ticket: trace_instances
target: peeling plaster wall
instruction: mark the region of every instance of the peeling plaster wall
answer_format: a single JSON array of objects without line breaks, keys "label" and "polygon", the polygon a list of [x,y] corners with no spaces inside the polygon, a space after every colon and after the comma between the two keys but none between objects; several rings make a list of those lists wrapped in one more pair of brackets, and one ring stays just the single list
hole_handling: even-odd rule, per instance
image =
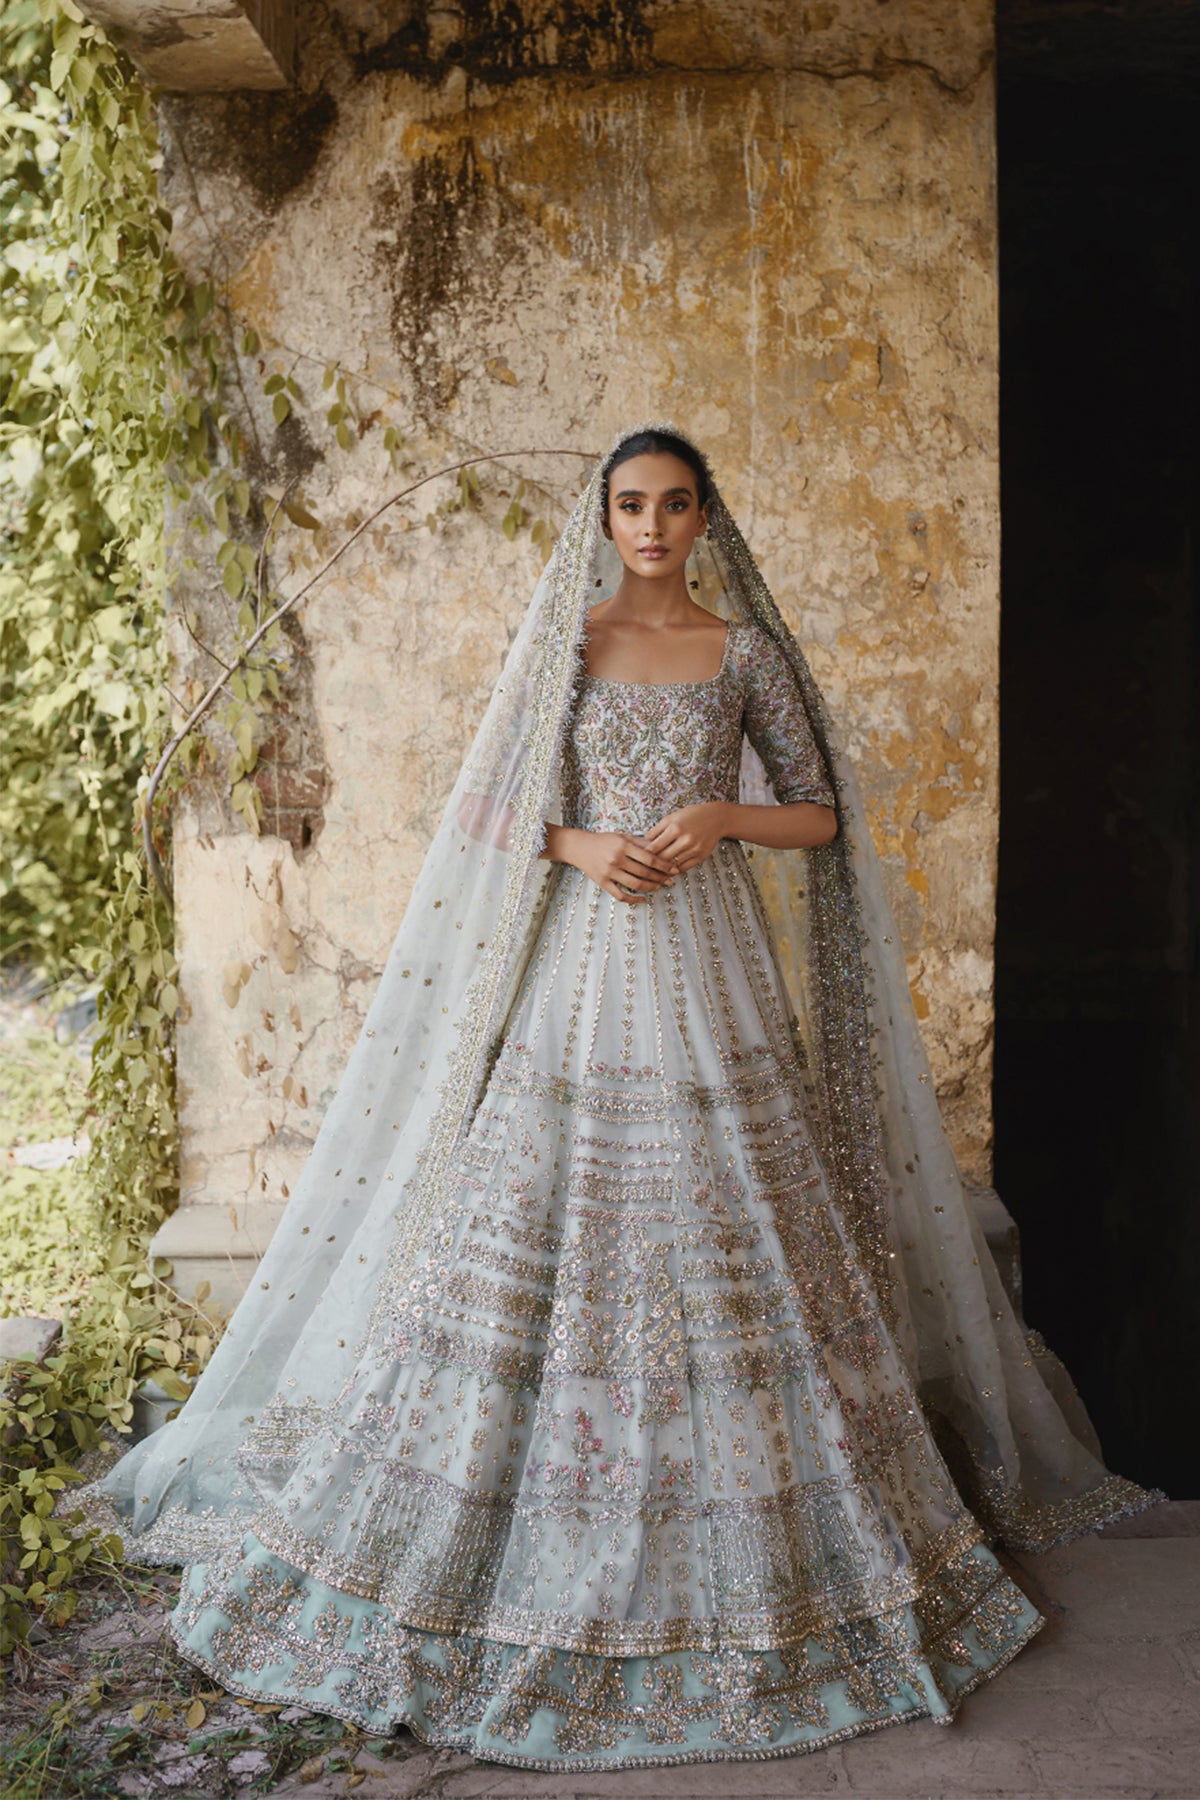
[{"label": "peeling plaster wall", "polygon": [[[246,457],[256,483],[297,473],[322,530],[284,529],[274,573],[286,592],[402,479],[389,469],[382,430],[395,424],[420,470],[489,448],[602,448],[622,422],[667,415],[698,434],[837,713],[866,787],[948,1127],[969,1178],[989,1179],[993,913],[997,824],[998,533],[991,11],[979,0],[847,0],[835,7],[750,4],[514,7],[502,36],[485,7],[387,9],[348,0],[304,10],[296,92],[167,102],[167,188],[181,254],[227,280],[234,316],[274,349],[248,361],[238,406],[254,405]],[[182,809],[176,850],[184,1011],[180,1031],[184,1199],[226,1208],[279,1199],[300,1166],[359,1026],[441,804],[540,565],[525,537],[510,546],[497,527],[519,474],[538,484],[525,504],[561,523],[584,466],[568,457],[533,456],[483,471],[484,511],[425,528],[430,489],[369,531],[303,609],[301,699],[322,757],[322,827],[308,844],[244,830],[212,776],[194,781]],[[349,452],[335,447],[319,383],[327,361],[347,371],[364,421]],[[264,370],[293,371],[306,402],[280,430],[255,397]],[[212,584],[180,563],[177,594],[212,619]],[[201,665],[181,632],[176,679],[198,679]]]}]

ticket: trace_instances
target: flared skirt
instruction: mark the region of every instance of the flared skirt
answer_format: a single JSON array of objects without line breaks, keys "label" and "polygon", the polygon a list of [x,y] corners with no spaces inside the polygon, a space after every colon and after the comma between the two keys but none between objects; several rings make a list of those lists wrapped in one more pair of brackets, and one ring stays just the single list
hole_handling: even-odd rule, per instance
[{"label": "flared skirt", "polygon": [[282,1395],[256,1419],[238,1459],[260,1502],[250,1530],[185,1571],[171,1628],[182,1652],[235,1693],[308,1705],[379,1732],[406,1725],[424,1740],[534,1769],[587,1769],[787,1754],[906,1718],[951,1718],[962,1693],[1002,1666],[1043,1622],[995,1560],[948,1474],[825,1173],[818,1097],[745,851],[726,840],[706,862],[641,904],[614,900],[572,867],[560,868],[481,1103],[455,1157],[428,1249],[373,1286],[355,1370],[332,1405]]}]

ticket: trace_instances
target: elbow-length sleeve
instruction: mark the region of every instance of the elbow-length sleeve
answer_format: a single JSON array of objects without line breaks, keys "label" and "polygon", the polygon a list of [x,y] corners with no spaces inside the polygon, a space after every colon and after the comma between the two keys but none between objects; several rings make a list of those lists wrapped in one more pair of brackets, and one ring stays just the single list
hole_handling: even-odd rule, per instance
[{"label": "elbow-length sleeve", "polygon": [[762,630],[750,631],[743,655],[744,683],[744,731],[764,767],[779,804],[807,801],[830,806],[837,804],[822,755],[813,736],[804,703],[781,647]]}]

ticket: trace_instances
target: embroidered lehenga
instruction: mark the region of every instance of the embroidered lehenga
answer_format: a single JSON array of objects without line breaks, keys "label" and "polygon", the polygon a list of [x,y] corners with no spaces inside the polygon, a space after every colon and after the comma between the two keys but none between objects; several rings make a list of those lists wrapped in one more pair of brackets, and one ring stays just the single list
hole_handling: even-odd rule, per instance
[{"label": "embroidered lehenga", "polygon": [[[642,904],[625,905],[568,865],[534,866],[549,794],[564,823],[640,833],[675,806],[747,793],[748,769],[780,800],[833,804],[852,838],[858,800],[793,648],[754,607],[731,605],[721,668],[712,680],[662,685],[598,680],[581,667],[578,624],[597,589],[594,493],[588,489],[529,637],[518,643],[448,813],[446,846],[481,857],[491,887],[453,889],[454,858],[432,855],[412,905],[438,918],[422,938],[404,930],[313,1159],[329,1191],[302,1201],[179,1419],[86,1495],[88,1515],[124,1532],[129,1555],[185,1565],[172,1631],[183,1654],[237,1694],[302,1703],[380,1732],[400,1726],[491,1760],[561,1770],[783,1755],[909,1717],[951,1718],[962,1694],[1009,1661],[1043,1621],[988,1548],[988,1535],[1033,1546],[1082,1531],[1157,1498],[1104,1471],[1079,1402],[1053,1358],[1033,1357],[949,1170],[888,1174],[897,1157],[936,1157],[907,1091],[895,1017],[869,1031],[836,984],[862,991],[875,930],[863,857],[861,836],[820,874],[823,851],[795,853],[808,885],[732,839]],[[436,993],[468,923],[479,962],[519,903],[516,951],[470,982],[430,1100],[414,1097],[407,1070],[437,1059]],[[721,512],[727,594],[753,592],[753,570]]]}]

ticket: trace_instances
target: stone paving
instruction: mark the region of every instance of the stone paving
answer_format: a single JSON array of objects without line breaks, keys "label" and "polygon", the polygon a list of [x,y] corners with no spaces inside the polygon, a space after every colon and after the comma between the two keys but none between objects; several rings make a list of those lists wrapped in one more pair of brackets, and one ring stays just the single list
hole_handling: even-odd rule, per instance
[{"label": "stone paving", "polygon": [[[545,1774],[477,1761],[452,1752],[415,1749],[401,1762],[383,1762],[361,1752],[355,1763],[372,1778],[360,1790],[378,1800],[638,1800],[753,1800],[812,1795],[855,1795],[877,1800],[1034,1800],[1153,1800],[1160,1795],[1200,1798],[1200,1504],[1171,1503],[1108,1532],[1043,1555],[1005,1558],[1011,1571],[1047,1617],[1046,1627],[1007,1669],[968,1698],[954,1724],[944,1728],[925,1721],[883,1731],[824,1751],[759,1762],[697,1763],[653,1770],[621,1770],[602,1776]],[[346,1792],[346,1776],[293,1779],[276,1790],[320,1800]]]}]

